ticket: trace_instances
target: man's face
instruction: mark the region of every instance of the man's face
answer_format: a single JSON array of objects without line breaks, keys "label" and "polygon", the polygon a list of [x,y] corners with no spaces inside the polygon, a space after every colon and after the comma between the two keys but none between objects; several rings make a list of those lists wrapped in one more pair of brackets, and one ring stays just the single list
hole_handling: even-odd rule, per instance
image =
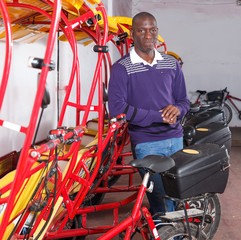
[{"label": "man's face", "polygon": [[155,46],[156,40],[157,42],[158,33],[158,29],[156,25],[156,21],[153,18],[149,17],[145,17],[143,18],[137,19],[130,33],[131,38],[134,40],[134,46],[136,51],[138,52],[147,53],[153,50]]}]

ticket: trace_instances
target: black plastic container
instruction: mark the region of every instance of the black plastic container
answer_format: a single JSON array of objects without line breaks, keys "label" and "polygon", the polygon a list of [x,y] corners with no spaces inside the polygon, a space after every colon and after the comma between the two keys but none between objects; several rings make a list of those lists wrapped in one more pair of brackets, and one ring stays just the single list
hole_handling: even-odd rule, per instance
[{"label": "black plastic container", "polygon": [[228,126],[218,122],[216,123],[212,123],[205,126],[201,128],[196,128],[195,130],[195,134],[192,139],[191,141],[191,145],[193,145],[203,143],[214,143],[219,145],[222,146],[224,145],[227,149],[229,153],[230,152],[231,144],[231,132]]},{"label": "black plastic container", "polygon": [[190,114],[192,113],[187,114],[187,119],[185,125],[190,125],[196,128],[199,127],[201,127],[214,122],[218,122],[225,123],[225,119],[224,114],[222,109],[214,109],[216,108],[209,109],[205,109],[205,107],[203,111],[201,107],[200,110],[200,111],[194,114]]},{"label": "black plastic container", "polygon": [[179,151],[171,156],[175,161],[176,165],[168,171],[162,175],[163,182],[165,190],[168,196],[182,199],[191,197],[206,193],[223,193],[225,189],[227,183],[229,172],[229,156],[225,147],[221,147],[216,144],[208,144],[203,144],[195,145],[185,148]]}]

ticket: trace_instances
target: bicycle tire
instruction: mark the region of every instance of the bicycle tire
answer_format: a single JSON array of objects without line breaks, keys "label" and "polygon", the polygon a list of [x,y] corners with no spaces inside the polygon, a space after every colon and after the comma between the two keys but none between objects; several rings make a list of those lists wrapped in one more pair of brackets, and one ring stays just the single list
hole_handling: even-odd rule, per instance
[{"label": "bicycle tire", "polygon": [[[101,204],[102,201],[105,195],[105,193],[93,193],[89,195],[87,194],[83,202],[84,205],[87,206],[97,205]],[[122,176],[120,175],[117,175],[113,176],[108,176],[107,182],[108,180],[108,187],[110,187],[116,183],[119,179]],[[118,164],[122,164],[122,159],[123,158],[119,157],[116,162]],[[103,182],[101,182],[100,185],[100,187],[103,187]],[[120,169],[116,171],[121,171],[121,169]]]},{"label": "bicycle tire", "polygon": [[[176,223],[173,223],[170,225],[165,226],[161,227],[158,231],[159,237],[163,240],[183,239],[189,239],[188,231],[186,222],[180,222]],[[189,223],[192,240],[198,239],[198,228],[195,224],[191,223]],[[200,232],[200,240],[204,240],[207,239],[207,238],[205,234],[206,233]]]},{"label": "bicycle tire", "polygon": [[[212,217],[212,219],[211,223],[209,218],[205,219],[203,231],[208,237],[208,239],[212,239],[217,231],[220,222],[221,216],[221,206],[220,201],[216,193],[209,198],[208,205],[207,214]],[[204,209],[203,201],[199,200],[195,200],[193,201],[188,201],[188,204],[190,208]],[[200,218],[193,218],[192,221],[192,223],[199,225],[202,219]],[[183,207],[180,206],[177,206],[177,210],[179,210]]]},{"label": "bicycle tire", "polygon": [[231,107],[225,102],[223,106],[224,116],[227,124],[229,124],[232,119],[233,114],[232,111]]},{"label": "bicycle tire", "polygon": [[[96,193],[94,192],[90,194],[87,194],[83,201],[82,205],[85,206],[90,206],[102,204],[101,203],[105,195],[105,193]],[[103,182],[101,182],[99,186],[99,187],[103,187]]]},{"label": "bicycle tire", "polygon": [[[116,175],[112,176],[108,176],[108,186],[110,187],[114,185],[119,179],[121,176],[122,175]],[[118,157],[117,161],[116,162],[117,165],[121,165],[122,163],[122,157]],[[118,171],[122,171],[122,169],[117,169],[119,170],[115,170]]]},{"label": "bicycle tire", "polygon": [[[82,226],[81,221],[81,219],[78,215],[74,217],[73,220],[71,220],[69,219],[64,228],[65,229],[67,230],[80,228]],[[73,237],[69,237],[58,239],[54,239],[57,240],[85,240],[86,236],[74,236]]]}]

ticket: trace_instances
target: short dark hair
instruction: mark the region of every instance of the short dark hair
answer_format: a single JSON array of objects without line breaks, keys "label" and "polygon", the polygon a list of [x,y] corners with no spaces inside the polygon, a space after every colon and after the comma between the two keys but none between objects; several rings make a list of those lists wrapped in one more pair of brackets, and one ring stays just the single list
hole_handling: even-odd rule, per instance
[{"label": "short dark hair", "polygon": [[141,12],[137,14],[133,17],[132,22],[132,28],[133,28],[137,20],[141,19],[142,18],[148,17],[153,19],[153,21],[154,19],[156,23],[156,18],[151,14],[147,12]]}]

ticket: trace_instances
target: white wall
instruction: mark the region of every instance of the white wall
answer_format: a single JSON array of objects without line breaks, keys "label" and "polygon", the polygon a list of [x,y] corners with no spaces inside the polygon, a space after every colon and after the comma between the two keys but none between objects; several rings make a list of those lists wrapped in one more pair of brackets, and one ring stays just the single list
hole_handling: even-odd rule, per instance
[{"label": "white wall", "polygon": [[[0,119],[6,120],[11,122],[17,124],[27,127],[29,124],[30,117],[37,87],[37,75],[40,70],[29,68],[28,65],[28,58],[31,56],[43,58],[45,51],[47,38],[45,38],[34,44],[27,44],[14,42],[13,47],[13,54],[11,67],[7,90],[4,100],[2,110],[0,114]],[[51,97],[51,102],[47,109],[43,112],[43,119],[41,123],[37,140],[44,139],[47,135],[49,130],[55,126],[57,121],[56,108],[56,71],[54,71],[49,73],[47,82]],[[25,138],[25,134],[17,132],[1,127],[0,128],[0,156],[14,150],[20,151]],[[5,42],[0,41],[0,79],[2,79],[3,68],[5,57]],[[56,51],[53,52],[53,60],[56,61]]]},{"label": "white wall", "polygon": [[[37,87],[37,74],[39,70],[33,69],[28,67],[28,60],[29,56],[43,58],[46,49],[47,37],[32,44],[19,43],[14,40],[13,47],[13,53],[12,62],[7,91],[2,109],[0,113],[0,119],[6,120],[24,126],[28,126]],[[92,49],[95,43],[85,46],[78,44],[78,53],[80,64],[81,94],[81,104],[86,104],[94,74],[98,53],[93,52]],[[38,134],[37,141],[45,139],[50,129],[56,128],[58,116],[57,107],[57,69],[48,74],[47,82],[51,97],[51,104],[45,109]],[[61,109],[65,93],[65,88],[69,81],[71,71],[73,55],[69,45],[67,42],[60,42],[59,45],[59,83],[60,111]],[[14,150],[19,151],[23,145],[25,134],[16,132],[2,127],[0,127],[0,157]],[[68,107],[64,120],[63,125],[70,127],[75,126],[76,119],[75,110],[76,109]],[[5,57],[5,42],[0,41],[0,79],[2,79],[2,75]],[[57,64],[57,42],[56,40],[52,60]],[[72,91],[70,100],[75,101],[75,96],[76,90],[75,83]],[[108,3],[111,7],[111,0],[104,0],[103,2],[106,7],[106,11],[108,11]],[[98,98],[96,91],[94,98],[93,104],[97,104]],[[97,113],[91,112],[89,119],[97,117]],[[111,12],[112,8],[109,9]]]},{"label": "white wall", "polygon": [[[0,114],[0,118],[23,126],[28,126],[37,87],[37,74],[40,70],[33,69],[28,67],[28,60],[29,56],[43,58],[45,53],[47,38],[36,42],[33,44],[26,44],[14,42],[12,62],[7,91],[2,110]],[[81,96],[81,104],[86,104],[95,70],[98,53],[93,52],[92,49],[95,43],[93,43],[85,47],[82,45],[78,44],[78,54],[80,62]],[[58,116],[57,115],[57,68],[55,70],[49,73],[47,81],[48,88],[51,96],[51,103],[44,111],[38,134],[37,140],[42,140],[46,138],[50,129],[56,128]],[[68,43],[66,42],[60,42],[59,45],[60,63],[59,80],[60,84],[59,88],[60,103],[59,108],[61,109],[65,93],[65,89],[69,82],[72,65],[73,54]],[[23,144],[25,138],[25,134],[16,132],[2,127],[0,127],[0,156],[1,156],[13,150],[19,151]],[[75,109],[68,106],[64,120],[63,125],[69,127],[75,126],[76,118]],[[0,41],[0,50],[3,54],[0,55],[0,76],[2,76],[5,53],[5,43]],[[71,94],[70,101],[75,102],[76,87],[75,82]],[[57,64],[57,44],[55,44],[52,60]],[[97,104],[98,97],[96,93],[95,94],[93,104]],[[96,113],[92,112],[89,118],[97,117]]]},{"label": "white wall", "polygon": [[112,16],[118,16],[133,17],[132,14],[132,0],[112,0],[112,4],[113,10],[112,8],[113,13],[112,11]]},{"label": "white wall", "polygon": [[[86,104],[89,94],[94,74],[97,61],[98,53],[93,52],[92,49],[95,44],[94,42],[87,46],[80,45],[79,43],[77,47],[78,49],[78,54],[80,65],[80,70],[81,92],[81,104]],[[60,109],[61,109],[63,101],[65,94],[65,87],[68,85],[71,71],[72,69],[72,63],[73,55],[69,45],[67,42],[60,42],[60,77]],[[63,124],[67,126],[67,127],[74,126],[76,121],[75,108],[67,107],[67,112],[66,112]],[[76,90],[76,81],[74,84],[71,93],[70,101],[75,102]],[[93,104],[97,104],[98,102],[97,90],[94,97]],[[96,112],[91,112],[89,119],[97,116]],[[82,112],[81,116],[82,118],[83,114]]]},{"label": "white wall", "polygon": [[[193,93],[198,89],[211,91],[222,89],[227,87],[231,94],[240,98],[241,80],[240,70],[241,56],[241,6],[237,6],[236,0],[188,0],[184,1],[174,0],[133,0],[132,11],[133,16],[140,11],[147,11],[153,14],[156,18],[158,23],[159,33],[164,39],[167,45],[168,50],[175,52],[181,57],[184,63],[183,69],[186,79],[187,88],[190,99],[194,101]],[[241,126],[241,122],[235,113],[230,126]],[[241,101],[236,103],[241,110]]]}]

